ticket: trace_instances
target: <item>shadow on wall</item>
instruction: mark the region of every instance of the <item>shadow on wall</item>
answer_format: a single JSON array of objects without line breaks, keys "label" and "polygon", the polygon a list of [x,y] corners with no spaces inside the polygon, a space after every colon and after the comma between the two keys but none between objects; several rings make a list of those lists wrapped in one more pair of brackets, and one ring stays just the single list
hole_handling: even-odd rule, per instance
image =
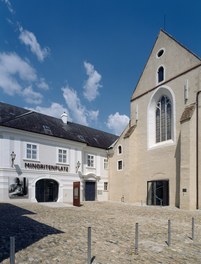
[{"label": "shadow on wall", "polygon": [[180,173],[181,159],[181,134],[180,134],[178,139],[175,153],[176,170],[176,185],[175,202],[175,206],[179,208],[180,206],[180,175],[181,171]]},{"label": "shadow on wall", "polygon": [[21,208],[17,206],[6,203],[0,203],[0,263],[5,259],[9,258],[10,252],[10,237],[13,236],[15,237],[15,251],[17,252],[27,247],[48,235],[55,234],[63,233],[63,232],[52,227],[41,223],[29,218],[25,215],[36,214],[32,212]]}]

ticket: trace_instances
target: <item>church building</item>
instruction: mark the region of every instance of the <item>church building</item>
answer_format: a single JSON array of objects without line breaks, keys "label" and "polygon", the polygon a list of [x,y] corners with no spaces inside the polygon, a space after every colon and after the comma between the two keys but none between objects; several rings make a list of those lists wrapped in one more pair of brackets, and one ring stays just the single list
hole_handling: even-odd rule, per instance
[{"label": "church building", "polygon": [[130,122],[128,126],[119,138],[110,152],[109,171],[110,192],[109,199],[113,201],[122,201],[131,203],[147,205],[174,206],[184,209],[192,210],[201,208],[201,62],[200,58],[186,48],[166,32],[161,29],[139,80],[130,101]]}]

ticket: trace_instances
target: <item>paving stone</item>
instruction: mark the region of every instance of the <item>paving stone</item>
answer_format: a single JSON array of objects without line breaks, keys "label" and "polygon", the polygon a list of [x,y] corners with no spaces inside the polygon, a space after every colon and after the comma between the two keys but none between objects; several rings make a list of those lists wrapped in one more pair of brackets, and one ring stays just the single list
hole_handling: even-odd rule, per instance
[{"label": "paving stone", "polygon": [[[158,263],[169,264],[200,263],[201,255],[201,211],[188,211],[167,207],[159,207],[137,206],[125,203],[103,202],[84,202],[81,207],[73,207],[66,204],[52,204],[20,203],[10,204],[0,203],[0,263],[5,264],[10,263],[9,254],[9,246],[10,236],[15,236],[16,244],[16,252],[15,256],[16,264],[35,264],[39,263],[46,264],[87,264],[87,237],[88,227],[91,226],[92,240],[92,257],[94,257],[93,264],[103,264]],[[134,239],[135,237],[135,223],[139,224],[139,246],[137,256],[135,252]],[[171,246],[167,246],[168,219],[170,219],[172,231],[171,238]],[[195,220],[195,240],[191,240],[191,225],[193,216]]]}]

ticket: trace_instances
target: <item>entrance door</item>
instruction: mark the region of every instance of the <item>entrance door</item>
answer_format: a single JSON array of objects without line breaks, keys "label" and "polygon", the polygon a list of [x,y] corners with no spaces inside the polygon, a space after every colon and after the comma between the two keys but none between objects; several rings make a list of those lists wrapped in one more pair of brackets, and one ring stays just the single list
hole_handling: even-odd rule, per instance
[{"label": "entrance door", "polygon": [[80,182],[73,182],[73,205],[76,206],[80,206]]},{"label": "entrance door", "polygon": [[54,181],[56,180],[48,179],[42,179],[38,181],[37,180],[35,190],[36,200],[39,202],[56,202],[58,198],[58,182]]},{"label": "entrance door", "polygon": [[95,199],[95,181],[86,181],[85,184],[85,200],[88,201],[94,201]]},{"label": "entrance door", "polygon": [[160,180],[156,181],[149,181],[147,184],[147,204],[150,205],[160,205],[165,206],[169,205],[169,181],[167,180]]}]

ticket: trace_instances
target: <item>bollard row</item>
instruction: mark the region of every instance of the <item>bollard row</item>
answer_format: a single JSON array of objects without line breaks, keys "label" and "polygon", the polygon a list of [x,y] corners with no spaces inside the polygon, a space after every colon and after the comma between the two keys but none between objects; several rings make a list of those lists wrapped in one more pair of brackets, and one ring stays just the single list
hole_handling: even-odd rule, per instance
[{"label": "bollard row", "polygon": [[[91,264],[92,263],[91,246],[91,227],[88,227],[88,231],[87,248],[88,248],[87,253],[87,264]],[[10,264],[15,264],[15,237],[10,237]],[[135,244],[134,242],[135,255],[138,255],[139,241],[139,225],[137,222],[135,225]],[[171,244],[171,220],[168,220],[168,235],[167,244],[170,248]],[[192,235],[191,239],[194,240],[195,238],[195,221],[193,217],[192,220]]]},{"label": "bollard row", "polygon": [[[137,256],[138,252],[139,236],[139,225],[140,224],[136,223],[135,228],[135,253]],[[168,235],[167,244],[170,248],[171,244],[171,220],[168,220]],[[195,238],[195,221],[193,216],[192,221],[192,235],[191,239],[194,240]]]}]

